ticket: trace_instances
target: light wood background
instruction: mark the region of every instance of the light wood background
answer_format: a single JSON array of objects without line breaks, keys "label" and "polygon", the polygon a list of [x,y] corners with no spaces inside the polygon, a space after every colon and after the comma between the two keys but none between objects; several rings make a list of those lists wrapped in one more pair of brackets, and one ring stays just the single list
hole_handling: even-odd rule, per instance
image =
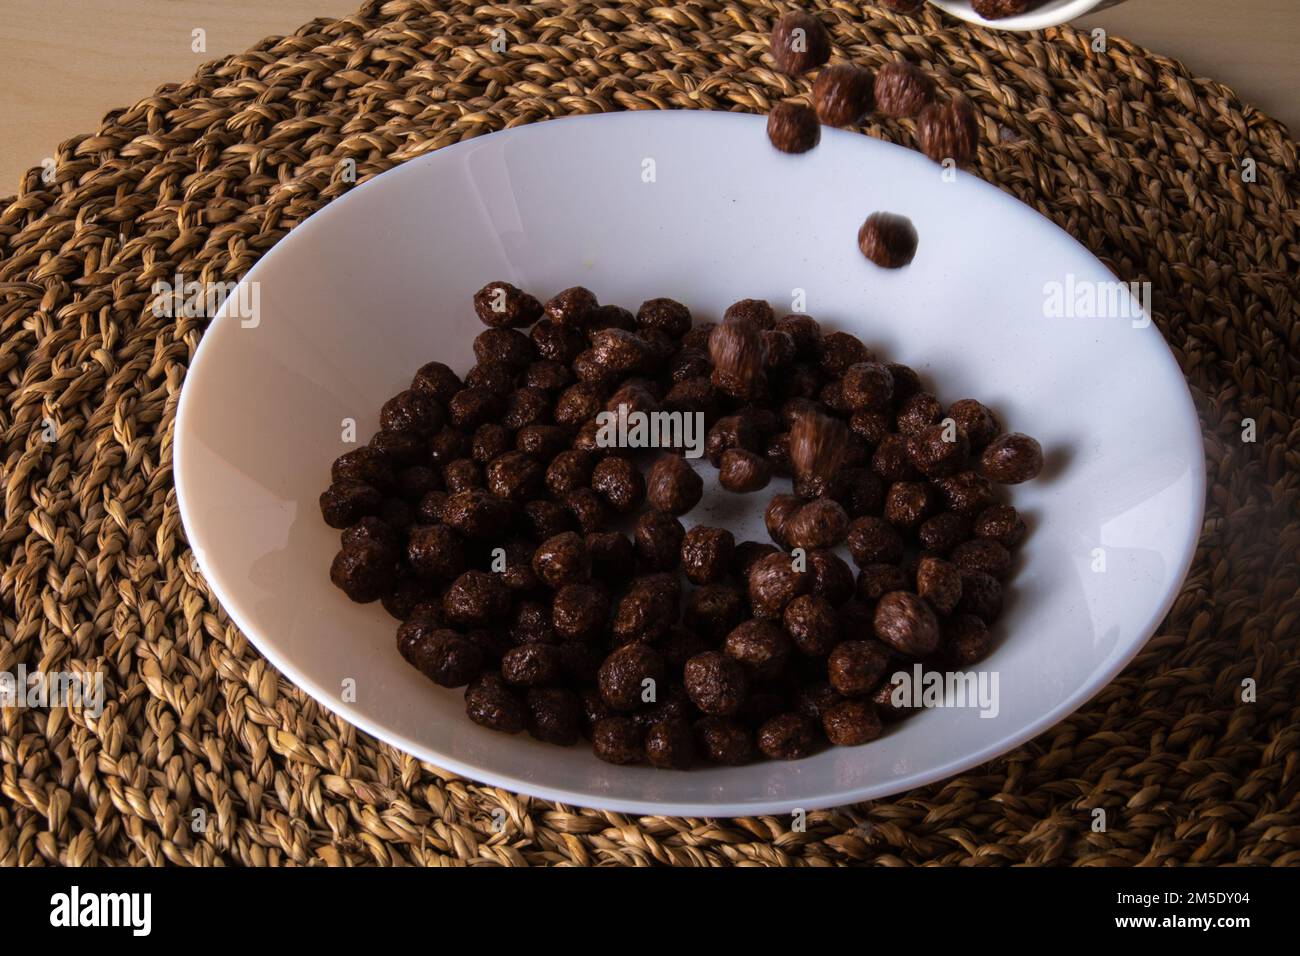
[{"label": "light wood background", "polygon": [[[163,82],[183,80],[202,62],[245,49],[266,35],[288,33],[313,17],[346,15],[357,8],[361,0],[0,0],[0,195],[12,194],[24,169],[40,165],[60,141],[74,134],[94,132],[104,112],[134,103]],[[1294,136],[1300,127],[1300,0],[1132,0],[1076,23],[1084,27],[1103,26],[1111,36],[1124,36],[1154,51],[1182,59],[1193,72],[1228,83],[1245,100],[1289,124]],[[191,30],[206,30],[206,52],[191,51]]]}]

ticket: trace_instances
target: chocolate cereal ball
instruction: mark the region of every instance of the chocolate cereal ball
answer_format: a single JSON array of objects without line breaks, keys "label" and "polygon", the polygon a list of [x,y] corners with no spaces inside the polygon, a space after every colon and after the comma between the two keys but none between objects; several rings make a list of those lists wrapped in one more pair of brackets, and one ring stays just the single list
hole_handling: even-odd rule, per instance
[{"label": "chocolate cereal ball", "polygon": [[724,654],[746,667],[748,673],[756,680],[769,680],[778,676],[783,668],[791,646],[791,641],[785,632],[775,623],[760,619],[752,619],[740,624],[727,635],[723,645]]},{"label": "chocolate cereal ball", "polygon": [[821,657],[829,654],[839,639],[839,622],[833,605],[824,598],[807,593],[792,600],[785,610],[783,616],[783,625],[794,646],[801,654],[811,657]]},{"label": "chocolate cereal ball", "polygon": [[966,433],[956,422],[948,424],[937,424],[926,427],[911,436],[908,443],[908,452],[910,459],[919,472],[929,478],[939,478],[953,475],[963,468],[970,450],[970,444]]},{"label": "chocolate cereal ball", "polygon": [[877,604],[873,621],[875,634],[883,642],[904,655],[918,657],[930,655],[937,649],[939,641],[939,627],[934,612],[924,600],[915,594],[904,591],[895,591],[884,595]]},{"label": "chocolate cereal ball", "polygon": [[536,601],[521,601],[517,607],[506,631],[512,646],[529,643],[538,643],[555,644],[559,638],[551,622],[551,610],[546,605]]},{"label": "chocolate cereal ball", "polygon": [[476,293],[473,298],[475,313],[484,324],[492,328],[519,328],[528,326],[541,317],[542,308],[537,299],[509,283],[498,281],[487,284]]},{"label": "chocolate cereal ball", "polygon": [[693,584],[702,585],[719,581],[728,573],[735,549],[735,538],[729,530],[698,525],[685,532],[681,548],[681,565],[686,576]]},{"label": "chocolate cereal ball", "polygon": [[827,708],[821,716],[822,726],[828,740],[836,746],[853,746],[866,743],[879,737],[882,729],[881,721],[871,701],[860,699],[847,699],[834,704]]},{"label": "chocolate cereal ball", "polygon": [[543,742],[566,746],[576,743],[581,735],[581,703],[573,691],[560,687],[535,687],[528,690],[525,697],[527,713],[527,729],[533,737]]},{"label": "chocolate cereal ball", "polygon": [[504,410],[504,393],[479,387],[467,387],[456,394],[449,403],[448,410],[452,425],[458,429],[471,432],[482,424],[497,421]]},{"label": "chocolate cereal ball", "polygon": [[448,463],[443,469],[443,480],[450,495],[471,489],[484,487],[482,468],[470,458],[461,458]]},{"label": "chocolate cereal ball", "polygon": [[758,747],[763,754],[773,759],[798,759],[809,755],[815,750],[817,742],[817,729],[815,723],[809,718],[797,712],[785,712],[770,718],[761,725],[757,735]]},{"label": "chocolate cereal ball", "polygon": [[591,561],[583,538],[575,532],[568,531],[544,540],[534,553],[531,563],[533,571],[542,582],[556,591],[568,584],[585,582],[591,575]]},{"label": "chocolate cereal ball", "polygon": [[664,682],[666,672],[662,655],[651,646],[639,642],[624,645],[613,651],[605,660],[599,670],[597,680],[602,698],[609,707],[620,711],[629,711],[657,696]]},{"label": "chocolate cereal ball", "polygon": [[443,597],[444,611],[448,621],[455,625],[470,626],[482,626],[503,620],[510,613],[511,599],[509,591],[496,574],[471,569],[455,579]]},{"label": "chocolate cereal ball", "polygon": [[977,537],[989,539],[997,542],[1007,549],[1013,549],[1022,542],[1027,533],[1026,524],[1013,506],[1002,504],[996,504],[988,507],[977,516],[973,527],[974,533]]},{"label": "chocolate cereal ball", "polygon": [[551,611],[551,621],[556,633],[564,640],[594,640],[602,636],[610,613],[610,600],[603,588],[588,584],[576,583],[563,586],[555,595]]},{"label": "chocolate cereal ball", "polygon": [[939,164],[951,159],[957,166],[967,166],[975,159],[979,136],[979,122],[975,110],[965,97],[958,96],[946,104],[933,103],[925,107],[919,115],[917,123],[917,137],[921,152]]},{"label": "chocolate cereal ball", "polygon": [[741,722],[730,716],[707,716],[696,722],[694,730],[698,751],[708,762],[728,766],[742,765],[752,759],[754,748],[753,733]]},{"label": "chocolate cereal ball", "polygon": [[1011,556],[1009,551],[995,540],[977,537],[962,543],[952,550],[951,556],[953,563],[963,571],[980,571],[999,579],[1005,578],[1010,571],[1011,563]]},{"label": "chocolate cereal ball", "polygon": [[682,515],[695,506],[703,496],[703,479],[683,458],[673,454],[666,454],[659,457],[651,468],[646,486],[646,497],[653,508],[674,515]]},{"label": "chocolate cereal ball", "polygon": [[850,524],[847,536],[848,548],[854,561],[860,568],[869,564],[898,562],[903,558],[904,540],[897,528],[883,518],[865,516],[853,520]]},{"label": "chocolate cereal ball", "polygon": [[685,625],[700,636],[707,639],[714,645],[720,642],[738,625],[745,619],[747,612],[743,594],[733,585],[722,583],[703,584],[691,592],[687,599],[683,615]]},{"label": "chocolate cereal ball", "polygon": [[941,615],[951,614],[960,600],[962,589],[961,573],[958,566],[941,558],[933,556],[922,556],[917,564],[916,579],[916,589],[918,594]]},{"label": "chocolate cereal ball", "polygon": [[877,73],[874,91],[877,109],[887,116],[898,119],[916,116],[934,98],[934,81],[928,74],[914,65],[905,61],[897,61],[883,65]]},{"label": "chocolate cereal ball", "polygon": [[345,548],[336,555],[331,565],[330,576],[332,583],[346,594],[350,600],[359,603],[368,603],[379,599],[392,585],[395,575],[392,549],[373,543],[364,543],[354,548]]},{"label": "chocolate cereal ball", "polygon": [[544,476],[543,466],[531,456],[519,451],[508,451],[489,461],[486,470],[486,488],[496,496],[505,500],[523,501],[529,499],[540,491]]},{"label": "chocolate cereal ball", "polygon": [[612,628],[615,645],[637,641],[654,644],[666,637],[677,620],[681,597],[681,586],[676,574],[654,574],[635,579],[631,587],[617,604]]},{"label": "chocolate cereal ball", "polygon": [[730,448],[723,452],[719,464],[719,483],[725,489],[733,493],[744,494],[760,490],[769,484],[772,472],[771,465],[767,458],[750,451],[738,448]]},{"label": "chocolate cereal ball", "polygon": [[526,453],[543,462],[549,461],[568,450],[571,437],[566,429],[559,426],[534,424],[520,428],[515,437],[515,446],[518,451]]},{"label": "chocolate cereal ball", "polygon": [[478,363],[470,369],[465,378],[466,388],[487,392],[502,398],[512,390],[515,378],[515,370],[503,362],[488,361]]},{"label": "chocolate cereal ball", "polygon": [[643,734],[639,725],[631,717],[611,716],[596,721],[592,731],[593,751],[598,758],[606,762],[618,765],[639,764],[644,758]]},{"label": "chocolate cereal ball", "polygon": [[777,494],[771,499],[766,509],[764,518],[766,527],[773,540],[780,544],[787,544],[788,540],[784,529],[787,522],[804,504],[801,498],[794,495],[784,494]]},{"label": "chocolate cereal ball", "polygon": [[830,42],[825,28],[820,21],[810,14],[802,11],[796,11],[783,15],[772,28],[770,48],[772,56],[779,70],[792,76],[804,73],[825,63],[830,57]]},{"label": "chocolate cereal ball", "polygon": [[890,485],[885,497],[884,514],[886,520],[895,527],[909,530],[917,528],[936,509],[937,497],[930,485],[922,482],[898,481]]},{"label": "chocolate cereal ball", "polygon": [[796,597],[809,591],[811,587],[811,577],[806,570],[796,570],[790,555],[779,553],[762,558],[751,567],[748,574],[748,595],[753,613],[758,617],[774,620],[780,620],[787,604]]},{"label": "chocolate cereal ball", "polygon": [[684,670],[684,679],[687,692],[695,706],[708,715],[724,716],[736,713],[744,702],[748,692],[748,681],[742,664],[716,651],[708,651],[691,658],[686,663]]},{"label": "chocolate cereal ball", "polygon": [[645,482],[639,470],[627,459],[616,456],[610,456],[597,463],[592,472],[591,487],[598,494],[618,513],[627,513],[639,507],[645,497]]},{"label": "chocolate cereal ball", "polygon": [[724,453],[729,449],[737,448],[756,453],[761,450],[761,437],[752,420],[746,416],[732,415],[718,419],[712,426],[707,434],[705,450],[708,460],[716,467],[720,467]]},{"label": "chocolate cereal ball", "polygon": [[782,525],[782,532],[791,548],[816,549],[825,549],[834,547],[843,541],[848,533],[849,519],[847,512],[838,502],[827,498],[822,498],[800,506]]},{"label": "chocolate cereal ball", "polygon": [[559,324],[581,327],[585,325],[590,314],[599,304],[595,295],[589,290],[579,285],[564,290],[556,294],[544,304],[543,310],[547,318]]},{"label": "chocolate cereal ball", "polygon": [[368,447],[385,455],[395,469],[425,463],[427,450],[426,437],[412,432],[389,432],[381,429],[372,436]]},{"label": "chocolate cereal ball", "polygon": [[503,536],[511,520],[511,512],[508,504],[480,488],[473,488],[450,495],[442,509],[442,521],[470,541],[489,541],[498,539]]},{"label": "chocolate cereal ball", "polygon": [[484,653],[479,647],[456,632],[419,619],[412,619],[402,624],[397,631],[397,644],[399,652],[405,660],[439,685],[447,687],[463,686],[479,675],[484,663]]},{"label": "chocolate cereal ball", "polygon": [[767,123],[767,132],[770,141],[775,148],[785,153],[796,154],[807,152],[816,146],[820,140],[820,126],[816,113],[809,107],[803,104],[788,102],[779,102],[774,105],[769,113]]},{"label": "chocolate cereal ball", "polygon": [[962,593],[956,609],[958,613],[969,613],[978,617],[987,624],[992,624],[1000,615],[1003,605],[1003,591],[998,579],[984,572],[963,569],[961,573],[962,577]]},{"label": "chocolate cereal ball", "polygon": [[893,564],[878,563],[865,565],[861,568],[856,581],[856,593],[861,600],[873,604],[887,593],[904,589],[908,586],[908,579],[901,567]]},{"label": "chocolate cereal ball", "polygon": [[948,509],[971,519],[994,502],[993,485],[988,478],[973,471],[962,471],[950,477],[934,479],[933,486],[938,491],[940,502]]},{"label": "chocolate cereal ball", "polygon": [[[392,484],[394,475],[391,459],[386,453],[377,448],[366,446],[345,453],[337,458],[331,465],[331,479],[333,483],[354,482],[373,486],[379,489],[386,489]],[[404,432],[394,432],[391,434],[407,434]]]},{"label": "chocolate cereal ball", "polygon": [[[557,359],[542,358],[528,365],[524,372],[523,382],[526,387],[537,388],[553,394],[561,391],[573,382],[573,375],[564,362]],[[534,338],[534,346],[538,348],[539,354],[542,350]]]},{"label": "chocolate cereal ball", "polygon": [[552,494],[558,496],[575,489],[589,486],[594,465],[594,461],[589,453],[581,450],[565,450],[554,456],[547,468],[544,480],[548,491]]},{"label": "chocolate cereal ball", "polygon": [[972,524],[969,517],[955,512],[946,511],[925,520],[920,526],[918,534],[922,547],[929,551],[944,553],[948,552],[970,536]]},{"label": "chocolate cereal ball", "polygon": [[416,391],[423,392],[436,401],[444,405],[463,387],[462,381],[451,368],[443,363],[435,361],[421,366],[414,375],[410,387]]},{"label": "chocolate cereal ball", "polygon": [[435,467],[444,467],[452,461],[465,457],[471,453],[472,447],[470,436],[455,428],[448,427],[441,430],[428,440],[429,464]]},{"label": "chocolate cereal ball", "polygon": [[573,529],[574,524],[573,515],[563,504],[545,499],[526,501],[521,510],[517,512],[517,524],[533,541],[542,541]]},{"label": "chocolate cereal ball", "polygon": [[527,720],[527,711],[522,700],[513,692],[498,673],[486,671],[468,685],[465,696],[467,714],[473,722],[497,731],[514,734],[523,730]]},{"label": "chocolate cereal ball", "polygon": [[944,656],[948,662],[957,667],[970,666],[984,659],[991,649],[991,637],[984,621],[979,617],[972,614],[958,614],[948,619],[943,625]]},{"label": "chocolate cereal ball", "polygon": [[868,69],[848,64],[835,64],[821,70],[814,81],[812,94],[817,116],[821,122],[831,126],[849,126],[855,124],[874,108],[874,74]]},{"label": "chocolate cereal ball", "polygon": [[807,569],[812,578],[811,593],[835,606],[841,604],[852,596],[854,588],[854,579],[852,571],[844,561],[831,551],[821,550],[812,550],[807,553]]},{"label": "chocolate cereal ball", "polygon": [[888,666],[889,656],[885,647],[875,641],[863,640],[845,640],[832,648],[827,661],[827,671],[829,682],[836,692],[849,697],[866,695],[876,686]]},{"label": "chocolate cereal ball", "polygon": [[645,749],[648,762],[656,768],[682,770],[689,769],[695,759],[695,745],[694,736],[690,723],[685,719],[678,717],[659,721],[651,725],[646,734],[645,741]]},{"label": "chocolate cereal ball", "polygon": [[555,683],[562,676],[562,665],[560,652],[554,644],[533,642],[519,645],[506,651],[501,660],[501,676],[508,684],[525,687],[539,687]]},{"label": "chocolate cereal ball", "polygon": [[346,479],[332,483],[319,497],[319,506],[325,522],[332,528],[343,529],[355,524],[364,517],[377,515],[385,502],[382,493],[374,486],[358,481]]},{"label": "chocolate cereal ball", "polygon": [[949,406],[948,415],[967,436],[970,450],[977,453],[983,450],[1001,431],[1001,427],[993,412],[981,403],[973,399],[962,399]]},{"label": "chocolate cereal ball", "polygon": [[408,389],[391,398],[382,406],[380,418],[381,429],[394,432],[411,432],[421,435],[430,435],[442,428],[444,423],[444,416],[440,405],[425,392]]},{"label": "chocolate cereal ball", "polygon": [[888,408],[893,398],[893,377],[886,366],[876,362],[862,362],[850,366],[843,372],[842,383],[843,398],[852,410],[882,410]]},{"label": "chocolate cereal ball", "polygon": [[909,265],[915,256],[919,239],[916,229],[911,220],[904,216],[886,212],[876,212],[868,216],[859,229],[858,238],[859,248],[864,257],[883,268],[896,269]]},{"label": "chocolate cereal ball", "polygon": [[634,530],[634,545],[637,556],[647,569],[653,571],[668,571],[674,569],[679,562],[685,531],[680,521],[668,513],[652,509],[644,512],[637,519]]},{"label": "chocolate cereal ball", "polygon": [[450,581],[466,570],[466,557],[463,541],[457,533],[445,525],[426,525],[413,528],[406,545],[407,562],[417,575],[426,578]]},{"label": "chocolate cereal ball", "polygon": [[648,329],[661,331],[674,339],[679,339],[690,330],[692,323],[691,314],[685,305],[670,298],[661,297],[648,300],[642,303],[635,317],[637,327],[644,330]]},{"label": "chocolate cereal ball", "polygon": [[1008,433],[999,436],[991,441],[980,456],[979,473],[990,480],[1003,484],[1018,484],[1036,477],[1041,472],[1044,463],[1043,454],[1040,444],[1030,436],[1019,433]]}]

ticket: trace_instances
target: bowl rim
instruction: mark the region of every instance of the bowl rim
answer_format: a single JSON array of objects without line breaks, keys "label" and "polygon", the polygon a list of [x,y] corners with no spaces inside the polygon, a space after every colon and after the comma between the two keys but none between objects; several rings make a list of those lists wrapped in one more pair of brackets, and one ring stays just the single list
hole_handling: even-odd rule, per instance
[{"label": "bowl rim", "polygon": [[1031,11],[999,20],[988,20],[975,13],[969,0],[928,0],[931,4],[960,19],[990,29],[1022,32],[1038,30],[1061,25],[1086,14],[1103,5],[1107,0],[1069,0],[1062,6],[1049,10]]},{"label": "bowl rim", "polygon": [[[210,359],[212,334],[220,322],[230,327],[240,319],[227,313],[226,304],[240,300],[233,291],[210,320],[183,381],[174,426],[172,462],[178,509],[188,545],[215,599],[253,647],[287,678],[325,708],[371,736],[436,767],[477,782],[558,803],[615,812],[680,817],[731,817],[790,813],[792,800],[766,798],[744,803],[709,804],[699,801],[625,799],[541,784],[498,768],[486,769],[430,750],[426,745],[376,723],[357,708],[307,676],[269,640],[263,640],[236,598],[238,591],[219,568],[208,568],[202,547],[195,543],[185,464],[190,422],[196,402],[187,386]],[[881,783],[866,784],[800,803],[805,810],[838,807],[906,792],[947,779],[1011,751],[1068,717],[1106,687],[1146,646],[1177,599],[1194,560],[1204,521],[1206,482],[1204,449],[1199,417],[1186,380],[1162,334],[1155,330],[1165,348],[1156,351],[1160,362],[1167,363],[1185,385],[1180,394],[1184,414],[1182,420],[1197,467],[1191,467],[1194,519],[1188,521],[1168,591],[1135,631],[1143,635],[1122,652],[1100,662],[1091,679],[1036,720],[941,765]],[[376,182],[412,166],[437,162],[443,153],[473,149],[484,137],[470,138],[415,157],[358,184],[305,219],[268,250],[239,281],[238,285],[260,280],[262,273],[274,268],[282,245],[293,235],[304,235],[327,226],[339,211]],[[529,136],[552,124],[662,122],[765,123],[763,115],[705,110],[646,110],[558,117],[492,132],[489,136]],[[993,199],[1028,213],[1068,239],[1088,261],[1113,278],[1110,269],[1082,243],[1035,208],[973,174],[961,174],[978,189],[987,191]],[[880,147],[916,153],[906,147],[869,137]],[[826,130],[830,136],[861,138],[861,134],[843,130]]]}]

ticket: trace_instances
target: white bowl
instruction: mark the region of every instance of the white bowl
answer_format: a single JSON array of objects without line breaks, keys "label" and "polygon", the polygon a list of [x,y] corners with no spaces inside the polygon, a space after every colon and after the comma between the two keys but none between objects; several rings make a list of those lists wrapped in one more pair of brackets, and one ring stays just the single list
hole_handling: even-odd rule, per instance
[{"label": "white bowl", "polygon": [[929,0],[932,4],[961,19],[996,29],[1019,31],[1037,30],[1066,23],[1100,9],[1118,4],[1124,0],[1046,0],[1022,14],[995,20],[987,20],[975,12],[970,0]]},{"label": "white bowl", "polygon": [[[223,309],[205,334],[181,394],[175,452],[177,491],[185,528],[209,583],[231,617],[278,669],[326,706],[374,736],[447,770],[546,799],[629,812],[688,815],[782,813],[879,797],[948,777],[1015,747],[1085,703],[1133,657],[1169,609],[1194,552],[1204,495],[1200,429],[1183,377],[1156,328],[1127,318],[1045,318],[1045,282],[1110,282],[1114,279],[1090,253],[1043,217],[970,174],[945,183],[941,169],[917,153],[849,132],[826,130],[818,149],[796,158],[770,148],[762,117],[704,112],[631,112],[537,123],[465,142],[404,164],[331,203],[265,255],[244,280],[260,287],[260,315],[252,328]],[[1013,493],[1032,527],[986,669],[1000,676],[1000,712],[990,719],[966,709],[928,709],[863,747],[832,749],[802,760],[675,772],[602,764],[583,746],[561,748],[482,729],[466,720],[461,691],[437,688],[404,662],[394,648],[395,624],[378,605],[352,605],[327,579],[339,535],[324,525],[316,502],[338,453],[343,419],[356,418],[363,443],[377,426],[377,410],[426,360],[441,359],[464,372],[479,325],[470,306],[474,290],[499,277],[545,296],[578,282],[631,309],[656,294],[679,298],[703,321],[740,297],[765,297],[784,310],[798,288],[822,323],[854,331],[886,357],[915,366],[946,401],[973,395],[990,403],[1008,428],[1038,436],[1049,456],[1044,475]],[[886,272],[864,261],[855,244],[858,224],[877,208],[911,216],[922,239],[912,266]],[[687,521],[724,524],[740,539],[766,540],[759,513],[768,494],[741,498],[713,491],[714,469],[702,464],[710,492]],[[1105,551],[1105,573],[1094,572],[1099,547]]]}]

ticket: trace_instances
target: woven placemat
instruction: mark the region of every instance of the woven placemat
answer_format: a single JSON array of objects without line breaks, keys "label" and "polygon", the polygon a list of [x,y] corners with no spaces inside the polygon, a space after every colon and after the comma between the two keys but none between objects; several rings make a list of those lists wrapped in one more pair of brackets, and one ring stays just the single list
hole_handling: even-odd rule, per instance
[{"label": "woven placemat", "polygon": [[[901,54],[937,72],[945,89],[967,93],[983,117],[977,173],[1051,217],[1108,262],[1121,278],[1154,283],[1156,319],[1188,378],[1203,419],[1209,474],[1208,511],[1195,565],[1168,619],[1133,664],[1084,709],[1011,754],[941,784],[865,805],[809,814],[805,832],[792,831],[790,817],[719,820],[629,817],[549,804],[453,777],[360,734],[281,678],[231,624],[192,567],[171,480],[175,404],[205,321],[154,316],[149,288],[158,279],[236,280],[294,225],[351,187],[340,171],[352,158],[360,181],[450,142],[554,116],[624,109],[762,110],[804,87],[771,69],[767,33],[785,4],[731,2],[487,5],[391,0],[210,64],[59,147],[53,183],[33,169],[0,209],[0,375],[4,489],[1,670],[102,670],[109,700],[97,720],[75,710],[7,709],[0,716],[0,864],[593,864],[1049,864],[1300,863],[1300,640],[1296,279],[1300,266],[1296,146],[1277,123],[1241,103],[1230,90],[1112,36],[1098,53],[1092,36],[1067,29],[1017,36],[957,25],[930,10],[915,19],[845,2],[807,4],[830,26],[836,54],[873,66]],[[875,122],[871,135],[911,144],[912,126]],[[1239,700],[1246,677],[1258,688],[1254,703]],[[1093,832],[1094,808],[1107,810],[1106,831]],[[1254,419],[1256,441],[1243,441],[1243,418]]]}]

